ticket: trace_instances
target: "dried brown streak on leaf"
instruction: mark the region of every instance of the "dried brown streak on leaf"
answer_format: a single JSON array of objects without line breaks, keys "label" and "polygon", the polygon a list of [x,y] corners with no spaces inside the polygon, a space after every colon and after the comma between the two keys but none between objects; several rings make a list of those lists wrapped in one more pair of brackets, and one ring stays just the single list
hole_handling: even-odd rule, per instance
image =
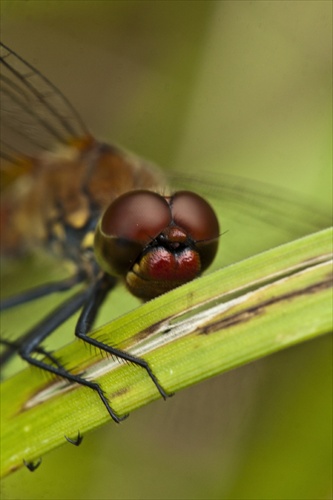
[{"label": "dried brown streak on leaf", "polygon": [[249,321],[252,317],[262,313],[267,306],[275,305],[280,302],[287,301],[294,298],[306,295],[313,294],[328,288],[332,287],[332,276],[330,275],[327,279],[301,290],[296,291],[267,300],[255,306],[215,322],[206,327],[203,328],[197,333],[202,334],[207,334],[214,333],[218,330],[225,329],[231,326]]},{"label": "dried brown streak on leaf", "polygon": [[135,340],[139,342],[145,339],[156,332],[164,322],[164,320],[155,323],[147,328],[141,331],[137,334],[135,336]]},{"label": "dried brown streak on leaf", "polygon": [[112,398],[114,398],[118,396],[120,396],[127,393],[128,391],[129,393],[129,389],[128,387],[124,387],[122,388],[117,391],[112,393]]},{"label": "dried brown streak on leaf", "polygon": [[156,333],[166,333],[169,329],[170,328],[165,328],[163,329],[163,325],[169,325],[169,321],[175,317],[171,315],[169,316],[162,319],[164,320],[158,321],[156,322],[144,329],[139,332],[132,337],[133,341],[133,344],[142,341]]}]

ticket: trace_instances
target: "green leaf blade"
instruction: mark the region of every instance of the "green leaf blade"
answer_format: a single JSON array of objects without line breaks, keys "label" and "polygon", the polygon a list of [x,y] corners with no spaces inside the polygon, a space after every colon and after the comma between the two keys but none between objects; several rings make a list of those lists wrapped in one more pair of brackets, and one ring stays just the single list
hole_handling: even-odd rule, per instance
[{"label": "green leaf blade", "polygon": [[[328,229],[261,254],[206,276],[144,305],[94,332],[90,335],[110,345],[127,350],[146,359],[166,391],[175,392],[200,381],[290,346],[332,331],[331,260],[332,230]],[[5,475],[23,465],[23,460],[33,460],[64,442],[64,434],[74,439],[79,430],[81,434],[111,420],[96,394],[86,388],[56,380],[38,370],[29,367],[1,384],[2,416],[1,436],[2,448],[1,474]],[[96,380],[102,387],[116,412],[121,416],[160,397],[145,370],[102,357],[99,352],[90,351],[83,342],[74,341],[55,354],[74,373],[84,372],[86,377]]]}]

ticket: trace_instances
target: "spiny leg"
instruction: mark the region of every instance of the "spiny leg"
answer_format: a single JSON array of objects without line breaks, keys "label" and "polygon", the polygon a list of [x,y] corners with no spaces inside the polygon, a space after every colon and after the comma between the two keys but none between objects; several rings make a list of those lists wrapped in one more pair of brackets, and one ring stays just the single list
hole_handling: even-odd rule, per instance
[{"label": "spiny leg", "polygon": [[7,344],[8,348],[0,357],[1,366],[4,366],[11,358],[11,357],[23,347],[26,351],[31,352],[35,351],[38,352],[41,342],[47,337],[59,326],[63,323],[82,307],[89,293],[89,289],[86,289],[78,293],[59,306],[48,315],[37,325],[31,329],[19,339],[11,343],[5,340],[1,343]]},{"label": "spiny leg", "polygon": [[[44,355],[44,356],[57,366],[61,368],[65,368],[63,366],[57,358],[50,352],[46,351],[43,347],[39,346],[34,349],[34,352],[40,354]],[[11,341],[4,339],[0,339],[0,344],[2,344],[9,348],[14,353],[18,352],[20,348],[20,344],[19,341]]]},{"label": "spiny leg", "polygon": [[159,382],[149,365],[145,360],[110,346],[88,336],[95,319],[98,311],[102,303],[105,299],[110,289],[109,283],[111,278],[105,273],[96,283],[94,287],[91,290],[90,296],[86,302],[81,313],[75,329],[75,335],[84,341],[112,355],[130,362],[145,369],[151,379],[159,392],[164,399],[173,395],[166,392]]},{"label": "spiny leg", "polygon": [[[55,330],[60,325],[84,305],[91,295],[91,290],[95,286],[91,286],[80,292],[79,292],[53,311],[36,326],[29,331],[15,343],[14,349],[26,362],[67,380],[90,388],[97,392],[110,415],[117,423],[128,416],[119,417],[111,407],[102,389],[97,383],[86,380],[81,376],[72,374],[64,368],[61,364],[52,354],[48,353],[40,346],[41,342]],[[39,360],[33,357],[34,351],[43,354],[54,364],[50,365],[44,360]]]},{"label": "spiny leg", "polygon": [[118,423],[125,419],[128,415],[122,416],[124,417],[119,417],[116,413],[111,407],[106,396],[101,388],[98,383],[92,382],[85,379],[77,375],[72,374],[66,370],[57,366],[57,368],[44,362],[34,358],[31,354],[20,350],[21,357],[30,364],[54,374],[69,381],[69,382],[73,382],[83,386],[88,387],[97,392],[100,398],[104,404],[108,412],[114,421]]},{"label": "spiny leg", "polygon": [[22,304],[26,303],[53,293],[59,292],[66,291],[72,288],[77,284],[83,281],[86,276],[84,272],[80,272],[74,276],[61,281],[48,283],[41,285],[20,293],[16,295],[1,300],[0,305],[0,311],[2,311],[16,306]]}]

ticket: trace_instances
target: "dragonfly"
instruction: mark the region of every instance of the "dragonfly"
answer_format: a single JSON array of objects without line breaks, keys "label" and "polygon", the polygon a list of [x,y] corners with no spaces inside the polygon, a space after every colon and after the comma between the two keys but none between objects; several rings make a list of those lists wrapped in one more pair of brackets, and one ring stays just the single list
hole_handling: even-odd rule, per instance
[{"label": "dragonfly", "polygon": [[119,422],[128,416],[119,416],[111,406],[100,384],[66,370],[55,356],[42,346],[42,342],[60,325],[75,313],[81,311],[75,329],[76,337],[108,354],[140,366],[146,371],[162,397],[166,399],[170,394],[162,386],[146,360],[89,337],[99,310],[109,293],[121,279],[131,293],[145,302],[197,277],[210,266],[217,252],[220,232],[218,219],[211,205],[196,193],[186,190],[172,192],[167,187],[166,181],[161,171],[149,163],[115,146],[98,141],[88,130],[77,112],[63,94],[41,73],[7,46],[1,43],[2,159],[1,173],[5,186],[0,207],[1,221],[1,250],[3,255],[15,255],[39,246],[45,248],[56,256],[74,262],[75,274],[64,280],[44,285],[3,300],[0,308],[4,310],[49,294],[70,289],[79,283],[84,283],[84,288],[58,307],[16,341],[1,341],[7,347],[1,356],[1,363],[5,364],[16,353],[31,365],[38,367],[71,382],[90,388],[96,392],[114,421]]},{"label": "dragonfly", "polygon": [[[1,355],[1,363],[5,364],[16,354],[29,363],[68,381],[87,387],[96,392],[114,421],[119,422],[125,418],[114,411],[100,385],[66,369],[54,355],[43,347],[43,342],[73,314],[80,312],[75,331],[76,337],[106,353],[134,364],[145,370],[161,396],[165,399],[172,394],[163,388],[147,361],[90,337],[99,310],[118,282],[122,280],[130,293],[144,301],[151,299],[200,276],[213,263],[220,241],[220,224],[212,205],[201,196],[189,190],[193,176],[184,178],[185,189],[174,192],[169,188],[165,174],[154,165],[116,146],[99,141],[89,131],[77,111],[57,87],[35,68],[7,46],[1,43],[1,89],[2,123],[1,170],[3,193],[0,207],[1,249],[2,255],[19,256],[40,246],[59,258],[72,263],[75,270],[68,278],[43,285],[4,299],[0,304],[3,310],[58,292],[70,290],[80,283],[83,287],[15,341],[1,340],[5,348]],[[295,212],[295,201],[290,202],[283,194],[284,207],[281,211],[281,200],[275,190],[267,195],[247,183],[245,189],[238,189],[233,180],[224,184],[223,193],[237,208],[242,207],[246,217],[253,210],[270,224],[273,217],[275,224],[287,223],[296,226],[290,215]],[[297,200],[296,204],[306,215],[304,232],[326,225],[326,217],[314,212],[311,206],[300,207]],[[210,188],[217,189],[217,198],[221,198],[220,188],[208,183]]]}]

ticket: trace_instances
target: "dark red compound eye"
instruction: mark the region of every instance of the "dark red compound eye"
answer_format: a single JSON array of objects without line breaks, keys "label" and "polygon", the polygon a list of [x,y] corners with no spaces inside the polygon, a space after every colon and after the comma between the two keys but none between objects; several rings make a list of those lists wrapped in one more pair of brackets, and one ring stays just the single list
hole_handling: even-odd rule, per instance
[{"label": "dark red compound eye", "polygon": [[103,233],[110,237],[115,236],[119,238],[139,242],[145,244],[158,235],[171,222],[171,215],[169,206],[165,198],[156,193],[144,190],[139,190],[135,191],[131,191],[117,198],[108,208],[103,215],[101,223],[101,229]]},{"label": "dark red compound eye", "polygon": [[148,243],[162,232],[171,222],[171,215],[169,206],[166,200],[156,193],[144,190],[129,191],[111,203],[103,215],[96,230],[94,243],[96,259],[102,268],[111,275],[124,275],[129,270]]},{"label": "dark red compound eye", "polygon": [[201,272],[205,270],[212,262],[215,257],[218,248],[219,228],[218,220],[214,211],[208,202],[198,195],[189,191],[179,191],[172,196],[170,204],[171,204],[172,216],[174,222],[185,230],[191,239],[196,243],[196,247],[201,259]]},{"label": "dark red compound eye", "polygon": [[216,254],[218,245],[219,227],[218,220],[211,206],[201,197],[191,192],[181,191],[165,198],[150,191],[139,190],[126,193],[112,202],[103,215],[97,227],[95,237],[95,249],[96,259],[102,269],[112,275],[123,276],[130,291],[135,295],[144,299],[150,299],[193,279],[209,266]]},{"label": "dark red compound eye", "polygon": [[186,230],[193,240],[197,242],[210,240],[218,238],[219,234],[219,224],[215,213],[209,203],[200,196],[190,191],[179,191],[172,196],[170,204],[174,223]]}]

